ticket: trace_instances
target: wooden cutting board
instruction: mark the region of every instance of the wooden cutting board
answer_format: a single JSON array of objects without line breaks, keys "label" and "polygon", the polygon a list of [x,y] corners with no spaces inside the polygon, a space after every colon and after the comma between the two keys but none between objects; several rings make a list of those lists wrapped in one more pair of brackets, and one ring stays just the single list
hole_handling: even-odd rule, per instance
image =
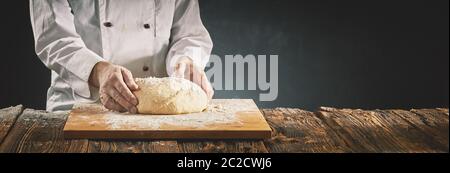
[{"label": "wooden cutting board", "polygon": [[84,103],[76,104],[70,113],[64,128],[64,138],[125,139],[137,138],[140,139],[217,139],[262,139],[271,137],[271,129],[256,105],[252,99],[213,99],[205,111],[198,113],[175,115],[148,115],[120,113],[107,110],[101,105],[97,103]]}]

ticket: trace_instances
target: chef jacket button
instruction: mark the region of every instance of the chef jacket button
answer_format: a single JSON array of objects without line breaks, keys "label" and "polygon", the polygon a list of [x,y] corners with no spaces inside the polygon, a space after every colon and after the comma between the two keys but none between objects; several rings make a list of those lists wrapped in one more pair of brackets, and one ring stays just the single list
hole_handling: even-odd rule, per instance
[{"label": "chef jacket button", "polygon": [[148,71],[149,69],[149,67],[147,66],[143,66],[142,70],[144,71]]},{"label": "chef jacket button", "polygon": [[113,26],[111,22],[105,22],[103,25],[106,27],[112,27]]},{"label": "chef jacket button", "polygon": [[147,29],[151,28],[150,27],[150,25],[148,24],[144,24],[144,28]]}]

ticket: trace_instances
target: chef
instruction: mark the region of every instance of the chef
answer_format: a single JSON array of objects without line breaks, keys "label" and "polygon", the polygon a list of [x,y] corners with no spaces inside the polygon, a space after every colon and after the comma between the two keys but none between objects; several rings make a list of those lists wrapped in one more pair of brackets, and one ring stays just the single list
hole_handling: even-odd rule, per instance
[{"label": "chef", "polygon": [[35,51],[40,59],[51,71],[51,84],[47,93],[47,111],[69,110],[75,102],[94,102],[100,99],[101,103],[108,109],[119,111],[137,112],[136,106],[139,101],[132,92],[139,89],[133,78],[137,77],[147,77],[151,76],[160,77],[173,76],[186,78],[201,86],[210,99],[214,92],[204,72],[204,67],[208,61],[212,46],[212,41],[200,18],[198,0],[30,0],[30,10],[31,20],[35,42]]}]

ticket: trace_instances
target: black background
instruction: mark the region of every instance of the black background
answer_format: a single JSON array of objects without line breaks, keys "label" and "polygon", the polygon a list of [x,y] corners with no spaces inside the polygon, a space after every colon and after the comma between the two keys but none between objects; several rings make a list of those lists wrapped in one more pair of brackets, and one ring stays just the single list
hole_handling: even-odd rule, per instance
[{"label": "black background", "polygon": [[[31,166],[35,170],[42,170],[46,172],[56,172],[60,169],[51,169],[41,166],[51,163],[56,166],[67,167],[74,171],[81,172],[86,171],[86,169],[103,172],[105,171],[138,172],[149,169],[155,170],[161,168],[166,171],[170,170],[183,171],[204,171],[204,168],[177,168],[178,160],[184,160],[184,158],[198,160],[203,159],[220,163],[217,165],[211,165],[208,171],[215,171],[220,170],[229,172],[234,171],[268,172],[279,172],[286,169],[291,170],[299,170],[329,172],[344,171],[349,173],[356,172],[369,168],[373,171],[378,172],[382,172],[388,169],[397,172],[405,171],[410,172],[418,171],[419,172],[439,172],[446,169],[449,158],[447,153],[395,153],[391,154],[373,153],[365,153],[361,154],[355,153],[344,154],[336,153],[323,153],[319,154],[315,153],[222,153],[218,154],[214,153],[152,153],[138,154],[134,153],[106,154],[99,153],[81,154],[77,153],[51,154],[19,154],[4,154],[0,155],[0,160],[3,163],[2,168],[12,167],[11,168],[19,171],[22,169],[28,171]],[[222,158],[230,159],[231,158],[239,159],[254,158],[270,158],[271,167],[263,170],[259,168],[233,167],[221,167]],[[20,162],[23,166],[14,166]],[[72,166],[75,162],[77,166]]]},{"label": "black background", "polygon": [[[327,106],[357,108],[399,108],[448,107],[449,99],[449,22],[449,0],[429,0],[415,1],[399,0],[355,1],[343,0],[339,1],[311,0],[305,1],[283,0],[200,0],[202,18],[214,41],[213,53],[222,57],[226,55],[247,54],[266,55],[275,54],[279,55],[279,96],[274,102],[257,102],[260,107],[296,107],[313,110],[320,106]],[[50,73],[35,55],[32,32],[30,23],[28,1],[19,1],[5,1],[1,8],[2,23],[0,28],[1,38],[0,53],[1,57],[0,66],[1,81],[0,88],[0,107],[22,104],[30,108],[45,109],[46,90],[50,82]],[[249,98],[258,99],[258,91],[216,91],[216,98]]]}]

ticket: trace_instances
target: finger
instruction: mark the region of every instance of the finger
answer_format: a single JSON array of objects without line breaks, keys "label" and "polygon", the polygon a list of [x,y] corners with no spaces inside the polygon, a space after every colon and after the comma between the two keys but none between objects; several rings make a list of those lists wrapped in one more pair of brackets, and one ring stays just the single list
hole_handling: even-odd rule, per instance
[{"label": "finger", "polygon": [[131,72],[126,69],[122,69],[121,71],[122,73],[123,79],[126,84],[130,90],[138,90],[139,88],[139,87],[135,81]]},{"label": "finger", "polygon": [[107,95],[103,95],[103,97],[102,102],[105,107],[105,108],[116,111],[120,112],[124,112],[127,110],[124,108],[120,105],[113,100],[115,99],[113,99]]},{"label": "finger", "polygon": [[121,95],[124,98],[130,103],[134,106],[138,104],[138,101],[134,94],[133,94],[127,86],[124,81],[120,80],[118,80],[118,81],[114,83],[114,87]]},{"label": "finger", "polygon": [[192,74],[191,73],[192,78],[192,82],[196,83],[197,85],[202,86],[202,81],[203,75],[201,74],[205,73],[199,69],[201,68],[197,68],[193,67]]},{"label": "finger", "polygon": [[200,76],[202,76],[202,80],[201,85],[202,89],[206,92],[207,95],[209,100],[213,99],[214,91],[211,84],[208,79],[205,73],[204,73]]},{"label": "finger", "polygon": [[136,113],[137,111],[137,110],[134,105],[128,102],[119,92],[119,91],[114,88],[110,88],[112,89],[109,89],[108,94],[113,100],[121,106],[125,108],[131,113]]},{"label": "finger", "polygon": [[194,77],[195,71],[193,64],[187,64],[187,69],[185,71],[185,79],[192,81],[195,83],[194,81]]},{"label": "finger", "polygon": [[184,76],[186,69],[186,64],[184,63],[180,63],[178,64],[177,64],[176,68],[172,76],[182,78],[184,78],[185,74]]}]

